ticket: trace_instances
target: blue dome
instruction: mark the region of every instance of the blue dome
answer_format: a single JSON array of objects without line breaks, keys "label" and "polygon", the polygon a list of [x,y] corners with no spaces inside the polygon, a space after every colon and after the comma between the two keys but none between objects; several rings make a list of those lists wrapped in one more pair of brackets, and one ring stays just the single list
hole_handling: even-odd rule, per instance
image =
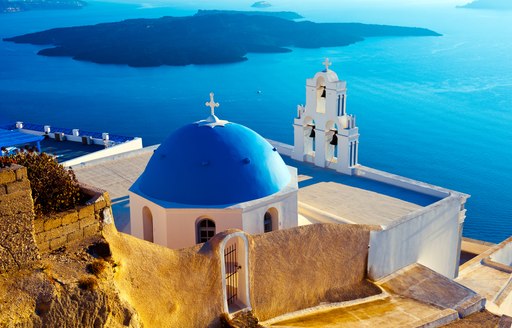
[{"label": "blue dome", "polygon": [[271,195],[283,189],[289,182],[291,177],[287,167],[279,154],[271,144],[253,130],[238,124],[228,122],[223,126],[205,126],[195,123],[184,126],[174,132],[160,145],[151,158],[145,170],[138,180],[139,190],[144,194],[155,199],[169,202],[193,205],[223,205],[239,203],[256,199]]}]

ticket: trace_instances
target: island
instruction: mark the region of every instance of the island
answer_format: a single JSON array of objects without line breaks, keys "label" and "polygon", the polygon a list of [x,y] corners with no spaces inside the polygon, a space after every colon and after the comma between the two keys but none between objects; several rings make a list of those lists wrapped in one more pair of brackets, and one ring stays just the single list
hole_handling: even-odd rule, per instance
[{"label": "island", "polygon": [[9,13],[26,11],[31,10],[38,10],[61,9],[79,9],[85,6],[87,2],[80,0],[29,0],[31,1],[23,0],[0,0],[0,13]]},{"label": "island", "polygon": [[195,14],[196,16],[201,15],[224,14],[239,14],[250,15],[271,16],[291,20],[303,19],[304,17],[295,12],[287,11],[276,11],[272,12],[272,11],[268,12],[264,11],[245,11],[223,10],[197,10],[199,11]]},{"label": "island", "polygon": [[254,3],[251,7],[258,8],[267,8],[272,6],[269,2],[265,1],[258,1]]},{"label": "island", "polygon": [[53,46],[40,50],[37,54],[47,56],[66,56],[79,60],[103,64],[123,64],[135,67],[145,67],[166,65],[179,66],[179,65],[232,63],[247,60],[247,53],[277,53],[290,52],[292,47],[303,48],[336,47],[345,46],[362,41],[368,37],[440,36],[436,32],[422,28],[364,24],[358,23],[316,23],[309,21],[295,21],[267,15],[250,15],[242,13],[208,13],[203,12],[192,16],[182,17],[164,17],[156,19],[132,19],[119,22],[75,27],[58,28],[7,38],[3,41]]},{"label": "island", "polygon": [[504,10],[512,10],[512,1],[508,0],[474,0],[474,1],[462,6],[459,6],[459,8],[478,9]]}]

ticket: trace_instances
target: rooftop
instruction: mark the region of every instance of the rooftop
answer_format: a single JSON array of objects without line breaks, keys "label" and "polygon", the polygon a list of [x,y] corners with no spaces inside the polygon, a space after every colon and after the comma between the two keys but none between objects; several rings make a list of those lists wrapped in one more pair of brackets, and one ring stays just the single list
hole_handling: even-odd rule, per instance
[{"label": "rooftop", "polygon": [[384,195],[380,193],[346,185],[336,182],[320,182],[300,189],[299,190],[298,200],[300,205],[305,205],[320,209],[324,212],[341,218],[346,222],[358,224],[377,225],[386,225],[422,207],[422,206],[396,198]]},{"label": "rooftop", "polygon": [[66,141],[57,141],[53,139],[45,139],[41,141],[41,151],[56,156],[58,161],[62,163],[71,159],[77,158],[84,155],[92,153],[105,148],[104,146],[96,145],[83,145],[82,143]]},{"label": "rooftop", "polygon": [[490,311],[496,314],[507,313],[511,308],[510,298],[512,297],[512,267],[510,264],[510,258],[512,258],[512,237],[499,244],[492,246],[477,256],[460,266],[459,275],[455,281],[477,292],[487,299],[486,308]]},{"label": "rooftop", "polygon": [[[298,169],[299,177],[299,199],[301,203],[321,208],[337,216],[343,217],[350,221],[363,224],[385,224],[419,208],[429,205],[439,200],[438,198],[363,178],[343,175],[329,170],[319,168],[307,163],[295,161],[283,155],[285,163]],[[144,170],[157,145],[146,148],[73,167],[78,179],[83,182],[108,191],[113,201],[113,209],[117,227],[121,231],[127,232],[129,220],[128,190]],[[341,203],[340,200],[348,200]]]}]

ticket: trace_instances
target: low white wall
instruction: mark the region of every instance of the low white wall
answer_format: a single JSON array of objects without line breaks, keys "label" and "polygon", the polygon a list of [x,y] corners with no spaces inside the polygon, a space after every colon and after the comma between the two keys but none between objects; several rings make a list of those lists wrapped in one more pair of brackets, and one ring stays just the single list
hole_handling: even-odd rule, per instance
[{"label": "low white wall", "polygon": [[508,243],[504,246],[492,254],[490,256],[491,260],[507,266],[511,266],[512,264],[512,242]]},{"label": "low white wall", "polygon": [[368,261],[368,274],[371,279],[377,280],[416,262],[426,266],[439,273],[449,278],[455,278],[457,273],[459,245],[461,241],[459,237],[459,220],[460,198],[454,195],[411,213],[400,220],[388,226],[383,226],[383,230],[370,232],[370,247]]},{"label": "low white wall", "polygon": [[[375,169],[361,165],[356,165],[353,169],[353,174],[357,176],[399,187],[409,190],[415,191],[424,194],[440,198],[445,198],[453,194],[456,194],[464,200],[470,197],[469,195],[444,188],[423,182],[404,177],[398,175]],[[269,139],[266,140],[273,145],[280,154],[291,157],[292,152],[294,147],[291,145]],[[307,160],[306,161],[311,162],[311,160]]]},{"label": "low white wall", "polygon": [[[437,186],[422,182],[379,170],[359,165],[354,168],[354,174],[358,176],[396,186],[409,190],[415,191],[424,194],[440,198],[448,197],[453,191]],[[467,197],[467,195],[460,195]]]},{"label": "low white wall", "polygon": [[85,155],[67,161],[62,163],[66,167],[72,166],[99,159],[135,150],[142,149],[143,147],[141,138],[135,138],[135,139],[107,148]]}]

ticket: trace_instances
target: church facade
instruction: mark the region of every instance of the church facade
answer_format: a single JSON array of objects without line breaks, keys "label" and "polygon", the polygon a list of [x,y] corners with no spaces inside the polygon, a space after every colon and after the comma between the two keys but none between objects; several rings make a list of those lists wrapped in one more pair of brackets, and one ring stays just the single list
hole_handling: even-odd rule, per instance
[{"label": "church facade", "polygon": [[172,248],[181,248],[208,241],[218,232],[234,228],[253,234],[261,233],[298,226],[297,199],[297,169],[286,165],[276,149],[269,142],[252,130],[244,126],[219,119],[213,110],[220,105],[214,101],[212,93],[210,101],[205,104],[211,108],[210,116],[206,119],[185,126],[173,132],[156,150],[143,173],[130,189],[130,213],[131,235]]}]

